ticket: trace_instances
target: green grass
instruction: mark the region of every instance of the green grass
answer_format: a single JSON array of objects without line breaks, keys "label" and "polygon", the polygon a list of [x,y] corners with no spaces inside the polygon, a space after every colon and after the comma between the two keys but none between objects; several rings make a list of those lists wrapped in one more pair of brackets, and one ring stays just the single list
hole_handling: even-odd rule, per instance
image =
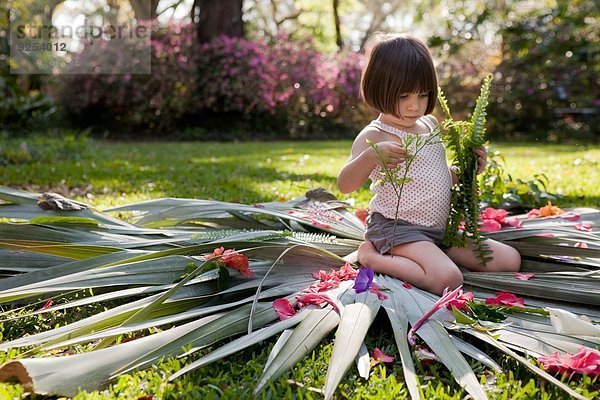
[{"label": "green grass", "polygon": [[[351,195],[343,195],[336,189],[336,176],[347,158],[351,141],[317,141],[309,142],[211,143],[189,142],[133,142],[121,143],[95,142],[89,155],[75,161],[64,157],[58,160],[11,165],[0,169],[0,183],[33,191],[53,190],[88,202],[101,208],[161,197],[202,198],[247,203],[288,199],[301,195],[308,189],[321,186],[346,200],[353,198],[357,206],[367,206],[370,196],[367,184]],[[515,178],[528,180],[538,173],[545,173],[549,179],[548,190],[565,196],[558,204],[564,207],[586,205],[600,207],[600,176],[597,172],[600,162],[600,146],[492,143],[490,147],[501,152],[506,158],[505,170]]]},{"label": "green grass", "polygon": [[[219,143],[186,142],[182,143],[140,142],[117,143],[95,142],[87,150],[79,148],[80,154],[71,154],[69,149],[52,148],[53,154],[39,153],[38,157],[0,168],[0,182],[5,185],[33,191],[52,190],[102,208],[161,197],[209,198],[218,200],[248,203],[289,199],[301,195],[308,189],[321,186],[346,200],[353,198],[357,206],[366,207],[370,197],[367,185],[351,195],[341,195],[336,188],[336,177],[349,152],[351,141],[321,141],[315,142]],[[201,368],[171,383],[165,379],[183,364],[183,360],[168,359],[147,370],[123,376],[114,381],[107,390],[93,393],[80,393],[74,399],[136,399],[147,394],[162,399],[250,399],[254,384],[260,375],[273,341],[261,344],[209,366]],[[506,158],[505,170],[515,178],[526,180],[541,172],[549,178],[549,191],[564,195],[558,205],[562,207],[586,205],[600,207],[600,148],[596,146],[492,143],[493,149],[500,151]],[[322,387],[331,350],[330,337],[291,371],[270,385],[260,398],[267,399],[318,399],[323,397],[316,390]],[[489,397],[493,399],[553,399],[566,397],[558,390],[537,379],[525,369],[491,350],[507,373],[486,375],[482,366],[472,363],[479,376],[490,381]],[[356,369],[351,369],[339,387],[338,399],[387,399],[406,398],[407,392],[399,363],[385,367],[375,367],[369,381],[357,377]],[[460,399],[466,395],[441,365],[417,364],[425,399]],[[373,326],[367,341],[368,349],[379,347],[398,358],[390,328],[383,322]],[[49,322],[44,316],[20,321],[18,326],[2,326],[3,340],[22,334],[24,328],[33,332]],[[573,377],[569,383],[590,398],[598,395],[598,384],[587,378]],[[20,399],[24,395],[20,385],[0,384],[0,399]],[[18,352],[0,353],[0,363],[17,356]]]}]

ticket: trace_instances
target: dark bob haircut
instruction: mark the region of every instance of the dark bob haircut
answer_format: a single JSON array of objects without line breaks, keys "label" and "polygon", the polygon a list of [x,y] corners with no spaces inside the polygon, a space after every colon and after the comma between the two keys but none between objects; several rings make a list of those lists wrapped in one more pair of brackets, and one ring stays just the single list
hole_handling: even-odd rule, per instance
[{"label": "dark bob haircut", "polygon": [[437,81],[434,64],[428,49],[422,41],[410,35],[389,35],[378,33],[371,37],[367,45],[368,63],[362,74],[361,85],[361,94],[366,103],[381,113],[388,114],[399,117],[398,104],[401,95],[408,93],[429,93],[426,114],[430,114],[434,108],[437,97]]}]

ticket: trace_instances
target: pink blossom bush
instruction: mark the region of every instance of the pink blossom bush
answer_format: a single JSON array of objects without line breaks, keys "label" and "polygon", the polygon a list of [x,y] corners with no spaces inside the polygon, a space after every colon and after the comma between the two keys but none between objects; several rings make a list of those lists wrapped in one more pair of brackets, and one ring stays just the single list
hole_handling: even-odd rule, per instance
[{"label": "pink blossom bush", "polygon": [[[306,137],[340,128],[360,125],[372,117],[358,108],[360,75],[363,56],[357,53],[343,52],[333,55],[318,52],[310,41],[292,41],[284,37],[272,42],[220,36],[207,43],[199,43],[196,39],[193,25],[160,27],[151,24],[152,74],[68,74],[60,76],[57,99],[71,119],[80,125],[105,127],[117,126],[120,130],[135,131],[151,131],[163,133],[194,126],[217,130],[242,130],[258,132],[272,132],[289,137]],[[76,56],[75,62],[106,64],[107,59],[116,73],[124,64],[132,62],[130,52],[119,43],[108,41],[91,45]]]}]

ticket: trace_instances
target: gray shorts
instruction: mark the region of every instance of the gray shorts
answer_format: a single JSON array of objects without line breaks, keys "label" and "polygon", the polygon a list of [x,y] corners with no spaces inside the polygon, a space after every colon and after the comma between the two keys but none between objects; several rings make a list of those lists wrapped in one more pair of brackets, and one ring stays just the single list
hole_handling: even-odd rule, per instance
[{"label": "gray shorts", "polygon": [[445,230],[436,228],[415,225],[399,219],[397,221],[395,231],[394,230],[394,220],[385,217],[379,213],[372,213],[367,220],[367,229],[364,236],[366,240],[370,241],[381,254],[386,254],[390,252],[393,246],[401,244],[419,241],[428,241],[441,247],[441,243],[444,237]]}]

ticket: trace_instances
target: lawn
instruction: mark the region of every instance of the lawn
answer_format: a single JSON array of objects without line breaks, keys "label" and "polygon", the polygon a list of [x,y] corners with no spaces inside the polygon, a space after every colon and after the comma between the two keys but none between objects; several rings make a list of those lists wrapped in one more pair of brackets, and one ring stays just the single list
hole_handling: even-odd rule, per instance
[{"label": "lawn", "polygon": [[[365,207],[370,199],[367,185],[351,195],[343,195],[336,189],[336,176],[347,158],[351,141],[315,141],[309,142],[205,143],[199,142],[95,142],[86,150],[79,149],[79,154],[75,157],[71,154],[55,157],[46,154],[48,160],[6,166],[0,170],[0,182],[6,185],[33,191],[53,190],[90,203],[101,209],[147,199],[166,197],[200,198],[247,203],[289,199],[303,194],[306,190],[321,186],[345,200],[354,199],[356,206]],[[580,145],[554,145],[535,143],[520,144],[492,143],[491,148],[500,152],[506,158],[505,171],[514,177],[529,181],[535,174],[544,173],[549,179],[548,191],[563,195],[558,206],[600,206],[600,175],[596,172],[600,163],[600,147]],[[52,150],[59,153],[68,151],[68,148]]]},{"label": "lawn", "polygon": [[[0,182],[5,185],[36,191],[52,190],[88,202],[100,209],[153,198],[168,197],[202,198],[247,203],[289,199],[303,194],[306,190],[320,186],[361,207],[368,205],[369,192],[366,186],[354,194],[342,196],[335,187],[337,173],[346,159],[351,141],[241,143],[157,142],[114,143],[98,141],[85,146],[38,149],[32,143],[27,151],[36,156],[17,164],[9,164],[0,170]],[[164,380],[184,363],[180,360],[166,360],[150,369],[118,378],[108,390],[96,393],[80,393],[75,399],[134,399],[149,395],[162,399],[250,398],[254,382],[258,379],[274,340],[185,375],[171,384]],[[503,154],[506,160],[505,170],[514,177],[529,180],[538,172],[548,176],[549,191],[564,195],[557,204],[562,207],[586,205],[600,208],[600,177],[597,173],[600,156],[600,147],[499,143],[491,146]],[[315,389],[323,386],[331,345],[329,340],[321,344],[292,371],[271,384],[261,397],[274,399],[287,398],[309,399],[322,397]],[[490,398],[561,398],[563,393],[534,377],[526,369],[499,355],[498,359],[506,374],[484,374],[484,368],[473,361],[472,365],[489,387]],[[375,367],[368,382],[359,378],[352,368],[339,387],[339,398],[394,399],[407,397],[400,364]],[[439,364],[417,363],[424,398],[462,399],[466,394]],[[69,320],[69,316],[57,313],[52,320],[40,315],[13,325],[2,325],[3,341],[42,329],[55,321]],[[367,348],[379,347],[386,353],[398,356],[387,321],[382,320],[373,326],[368,336]],[[582,387],[582,393],[590,398],[597,394],[598,386],[588,378],[571,380],[572,387]],[[22,390],[16,385],[0,384],[0,398],[19,398]],[[0,353],[0,363],[16,354]],[[80,313],[91,312],[81,308]]]}]

